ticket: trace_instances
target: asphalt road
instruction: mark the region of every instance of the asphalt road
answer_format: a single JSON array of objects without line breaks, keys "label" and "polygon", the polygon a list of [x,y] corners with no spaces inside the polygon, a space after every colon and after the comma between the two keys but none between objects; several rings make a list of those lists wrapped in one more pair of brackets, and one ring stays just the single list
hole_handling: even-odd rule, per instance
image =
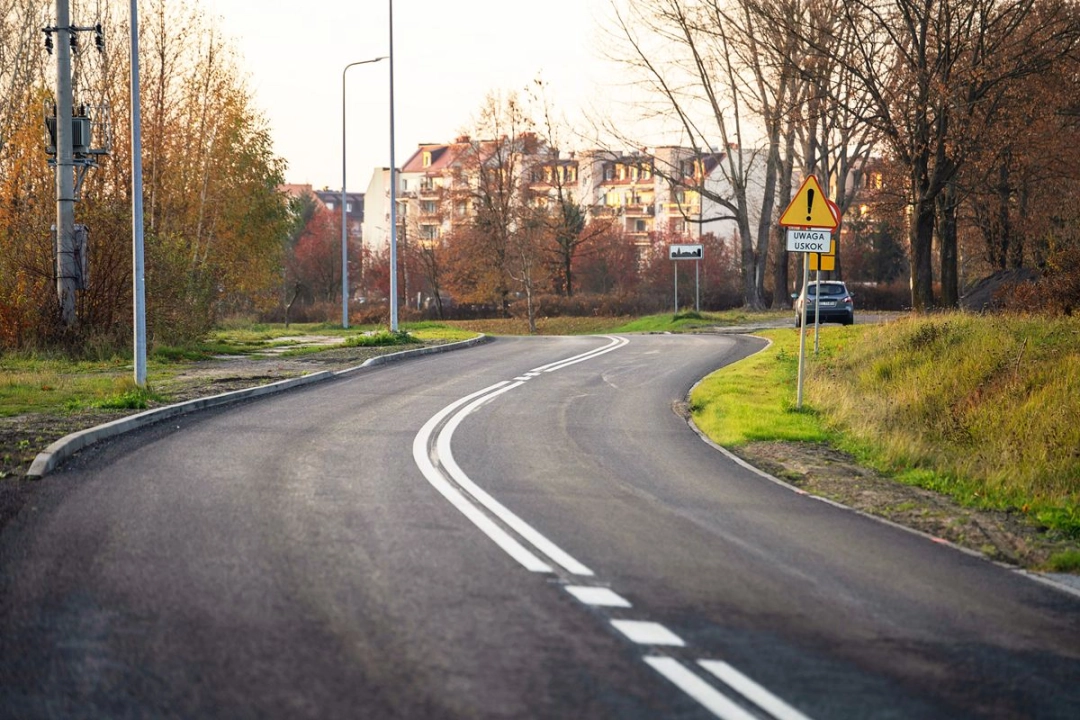
[{"label": "asphalt road", "polygon": [[0,717],[23,718],[1080,718],[1080,599],[949,547],[799,494],[741,467],[700,439],[672,409],[699,377],[756,349],[757,341],[728,335],[501,339],[483,347],[393,364],[301,390],[171,421],[85,451],[44,481],[39,499],[0,535]]}]

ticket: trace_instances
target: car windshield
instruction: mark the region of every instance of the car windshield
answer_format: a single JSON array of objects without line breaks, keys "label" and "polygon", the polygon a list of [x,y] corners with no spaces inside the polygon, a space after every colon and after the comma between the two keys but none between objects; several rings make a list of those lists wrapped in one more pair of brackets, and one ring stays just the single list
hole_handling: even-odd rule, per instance
[{"label": "car windshield", "polygon": [[[841,296],[847,293],[846,288],[842,285],[822,285],[820,293],[821,296]],[[812,296],[816,294],[817,286],[811,285],[808,288],[808,294]]]}]

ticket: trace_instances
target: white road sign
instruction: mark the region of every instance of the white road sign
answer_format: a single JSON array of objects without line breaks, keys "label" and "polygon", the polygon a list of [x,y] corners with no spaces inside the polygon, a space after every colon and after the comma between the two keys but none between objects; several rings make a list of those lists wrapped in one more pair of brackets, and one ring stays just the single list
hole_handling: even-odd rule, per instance
[{"label": "white road sign", "polygon": [[831,246],[831,232],[827,230],[815,229],[789,229],[787,231],[787,250],[795,252],[829,253]]},{"label": "white road sign", "polygon": [[669,259],[674,260],[701,260],[703,257],[703,245],[697,244],[676,244],[669,246]]}]

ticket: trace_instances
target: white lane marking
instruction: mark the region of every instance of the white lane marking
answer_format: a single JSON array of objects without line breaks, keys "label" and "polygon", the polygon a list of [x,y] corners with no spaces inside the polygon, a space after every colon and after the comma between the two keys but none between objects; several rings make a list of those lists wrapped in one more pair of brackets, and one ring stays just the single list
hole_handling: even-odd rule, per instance
[{"label": "white lane marking", "polygon": [[578,561],[478,486],[467,476],[454,459],[451,444],[453,434],[460,422],[478,407],[500,395],[524,384],[520,382],[506,385],[476,399],[453,415],[440,432],[436,440],[437,455],[440,463],[453,480],[463,489],[539,551],[574,575],[585,576],[594,576],[593,570]]},{"label": "white lane marking", "polygon": [[483,396],[508,384],[504,381],[467,396],[449,405],[427,421],[414,439],[413,448],[414,461],[430,484],[445,498],[502,549],[531,572],[553,572],[553,568],[519,543],[473,504],[448,482],[436,468],[428,452],[428,445],[431,434],[444,418],[461,406],[471,401],[478,396]]},{"label": "white lane marking", "polygon": [[576,358],[572,358],[545,369],[544,372],[552,372],[582,362],[589,360],[617,349],[629,343],[629,340],[625,338],[612,338],[613,344],[587,354],[584,356]]},{"label": "white lane marking", "polygon": [[759,720],[751,714],[689,670],[674,658],[657,656],[645,656],[644,661],[684,692],[722,720]]},{"label": "white lane marking", "polygon": [[571,594],[582,603],[594,606],[627,608],[632,607],[630,602],[610,589],[604,587],[582,586],[565,586],[565,590]]},{"label": "white lane marking", "polygon": [[809,720],[809,718],[739,671],[726,662],[713,660],[699,660],[698,664],[713,675],[755,704],[772,715],[778,720]]},{"label": "white lane marking", "polygon": [[572,357],[557,361],[532,369],[531,373],[551,372],[562,368],[571,365],[594,358],[628,344],[629,340],[625,338],[609,336],[602,336],[611,341],[608,345]]},{"label": "white lane marking", "polygon": [[684,647],[685,643],[681,638],[659,623],[649,621],[627,620],[610,620],[611,624],[629,639],[635,643],[647,645],[659,645]]}]

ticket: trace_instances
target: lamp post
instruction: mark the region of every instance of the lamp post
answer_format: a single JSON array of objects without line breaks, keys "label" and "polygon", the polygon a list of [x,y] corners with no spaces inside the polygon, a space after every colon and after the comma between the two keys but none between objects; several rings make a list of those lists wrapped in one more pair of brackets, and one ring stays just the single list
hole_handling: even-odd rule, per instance
[{"label": "lamp post", "polygon": [[397,259],[397,183],[395,159],[394,114],[394,89],[393,28],[393,0],[389,0],[389,64],[390,146],[390,177],[391,181],[390,198],[391,207],[390,252],[390,332],[398,332]]},{"label": "lamp post", "polygon": [[134,358],[134,379],[137,386],[146,387],[146,347],[145,286],[144,249],[143,183],[139,70],[138,21],[137,0],[131,0],[130,5],[131,136],[133,272]]},{"label": "lamp post", "polygon": [[378,62],[387,58],[385,55],[372,59],[350,63],[345,66],[342,73],[342,177],[341,200],[341,243],[342,265],[342,325],[346,330],[349,326],[348,317],[348,307],[349,295],[347,263],[348,259],[347,240],[346,149],[346,72],[350,67]]}]

